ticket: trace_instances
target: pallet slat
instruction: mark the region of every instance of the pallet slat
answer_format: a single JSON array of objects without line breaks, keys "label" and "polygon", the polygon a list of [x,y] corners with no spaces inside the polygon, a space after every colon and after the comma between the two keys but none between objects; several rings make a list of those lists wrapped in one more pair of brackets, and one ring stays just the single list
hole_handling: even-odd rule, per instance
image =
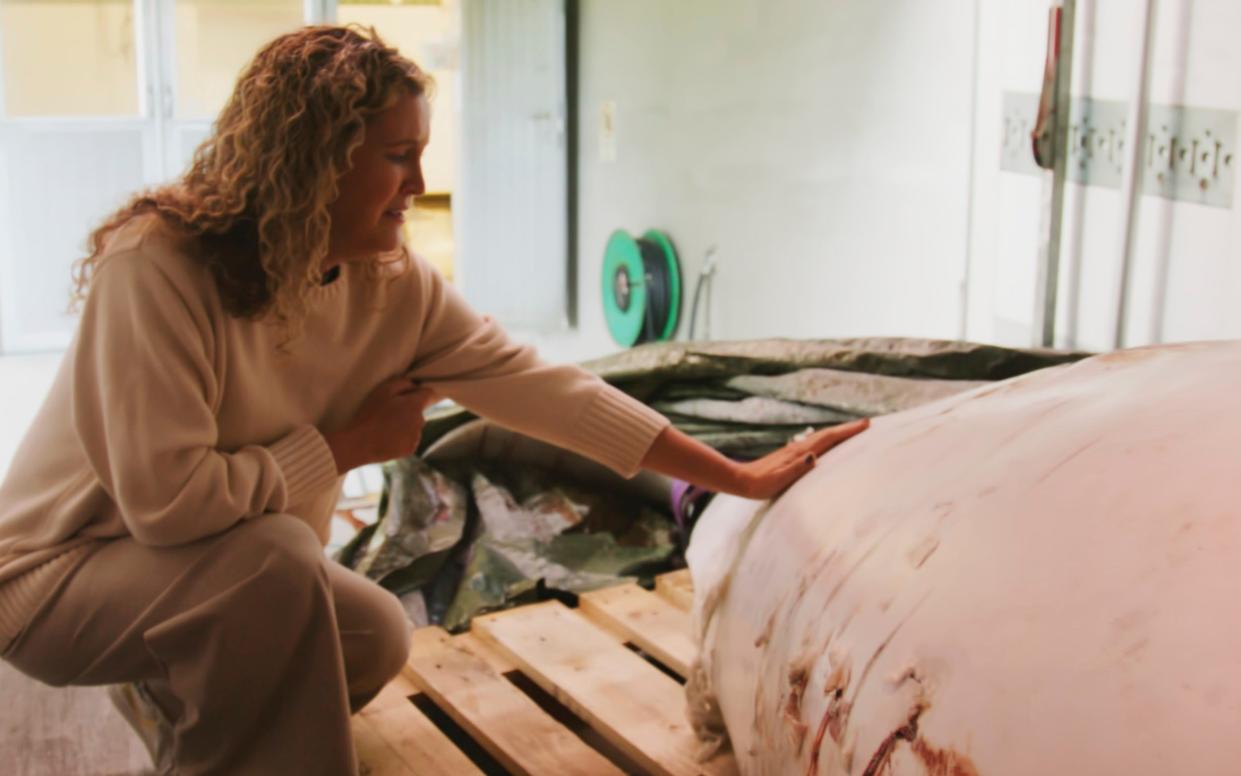
[{"label": "pallet slat", "polygon": [[683,569],[678,571],[665,573],[656,577],[655,582],[656,593],[662,596],[671,602],[678,608],[686,612],[691,611],[693,603],[693,590],[692,579],[689,569]]},{"label": "pallet slat", "polygon": [[684,688],[577,613],[552,600],[474,619],[472,631],[497,647],[527,675],[650,773],[666,776],[736,773],[735,760],[723,755],[705,763],[697,763],[695,756],[698,744],[685,719]]},{"label": "pallet slat", "polygon": [[[400,676],[385,687],[377,697],[353,718],[353,727],[360,760],[375,774],[410,774],[439,773],[470,776],[483,774],[466,755],[428,718],[409,701],[408,695],[417,691]],[[376,740],[388,747],[392,752],[386,753]]]},{"label": "pallet slat", "polygon": [[613,774],[620,776],[621,771],[544,711],[530,698],[492,668],[487,661],[470,650],[469,643],[453,639],[439,627],[428,627],[415,632],[407,668],[414,683],[448,714],[511,773],[532,776],[547,774]]},{"label": "pallet slat", "polygon": [[407,764],[366,718],[356,717],[352,721],[354,744],[359,765],[359,773],[365,776],[416,776],[417,772]]},{"label": "pallet slat", "polygon": [[486,662],[495,673],[503,675],[519,669],[498,650],[481,640],[471,633],[467,632],[451,637],[452,642]]},{"label": "pallet slat", "polygon": [[630,583],[581,594],[578,609],[589,618],[601,620],[611,630],[620,632],[624,638],[665,664],[682,677],[686,677],[698,650],[690,635],[690,623],[688,614],[665,598]]}]

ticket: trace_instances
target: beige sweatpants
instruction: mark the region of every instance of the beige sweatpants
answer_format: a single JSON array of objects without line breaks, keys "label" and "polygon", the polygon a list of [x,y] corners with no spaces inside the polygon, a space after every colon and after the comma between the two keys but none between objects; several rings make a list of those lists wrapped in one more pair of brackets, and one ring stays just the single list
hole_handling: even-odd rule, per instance
[{"label": "beige sweatpants", "polygon": [[225,533],[182,546],[151,548],[128,538],[104,542],[52,591],[3,658],[33,678],[55,686],[144,682],[175,727],[177,774],[263,775],[357,774],[349,717],[367,703],[401,669],[410,647],[407,619],[397,597],[326,557],[311,528],[295,517],[273,514],[244,521]]}]

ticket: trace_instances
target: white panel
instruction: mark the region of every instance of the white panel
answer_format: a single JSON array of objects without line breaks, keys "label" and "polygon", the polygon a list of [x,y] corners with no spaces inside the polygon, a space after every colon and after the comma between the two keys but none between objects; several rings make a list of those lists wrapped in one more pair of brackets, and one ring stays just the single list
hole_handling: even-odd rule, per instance
[{"label": "white panel", "polygon": [[[1241,276],[1232,243],[1240,221],[1232,192],[1220,192],[1223,208],[1144,197],[1133,215],[1137,221],[1124,345],[1129,346],[1153,342],[1235,337],[1241,335],[1241,315],[1236,300],[1241,293]],[[1234,73],[1241,62],[1231,31],[1241,19],[1241,10],[1232,0],[1172,0],[1156,4],[1149,99],[1153,106],[1150,121],[1156,149],[1162,144],[1160,127],[1168,123],[1166,105],[1186,105],[1236,111],[1241,105]],[[1094,350],[1112,347],[1120,292],[1120,238],[1124,225],[1124,211],[1115,192],[1083,191],[1066,213],[1065,255],[1071,257],[1079,291],[1065,300],[1067,329],[1061,342]],[[1128,0],[1096,0],[1088,5],[1087,27],[1081,31],[1082,49],[1090,52],[1076,75],[1075,89],[1097,99],[1131,100],[1140,38],[1140,19]],[[1159,182],[1147,179],[1143,188],[1149,193]]]},{"label": "white panel", "polygon": [[1030,344],[1034,335],[1035,286],[1038,273],[1039,247],[1047,234],[1046,212],[1050,183],[1049,179],[1004,173],[994,189],[983,195],[996,202],[996,220],[987,226],[996,230],[995,251],[986,257],[993,262],[992,316],[994,328],[989,339],[999,344],[1024,347]]},{"label": "white panel", "polygon": [[567,232],[565,125],[565,40],[563,0],[469,0],[463,4],[462,121],[461,189],[454,201],[460,257],[456,272],[464,294],[479,310],[514,328],[545,331],[563,328],[566,320]]},{"label": "white panel", "polygon": [[144,153],[141,127],[96,123],[74,127],[56,128],[46,124],[30,130],[12,124],[4,129],[0,150],[3,166],[4,201],[0,201],[0,310],[3,314],[2,351],[7,352],[44,350],[65,347],[71,336],[76,320],[66,312],[70,301],[71,265],[85,254],[87,235],[99,222],[143,185]]},{"label": "white panel", "polygon": [[195,150],[209,136],[211,127],[208,123],[186,122],[173,122],[173,138],[168,156],[168,180],[180,177],[188,168]]},{"label": "white panel", "polygon": [[1016,346],[1027,346],[1032,342],[1039,254],[1048,230],[1051,174],[1043,171],[1034,177],[1001,170],[1013,167],[1012,159],[1005,159],[1005,150],[1015,148],[1028,155],[1029,137],[1003,137],[1004,119],[1013,117],[1012,105],[1004,100],[1007,93],[1037,93],[1041,87],[1046,47],[1048,0],[979,0],[979,53],[974,76],[978,94],[975,121],[974,178],[969,305],[966,338]]},{"label": "white panel", "polygon": [[1114,323],[1117,309],[1120,265],[1118,225],[1123,212],[1121,191],[1073,184],[1067,187],[1062,252],[1062,277],[1059,311],[1065,323],[1062,331],[1058,322],[1057,341],[1059,345],[1094,350],[1111,350],[1114,336]]}]

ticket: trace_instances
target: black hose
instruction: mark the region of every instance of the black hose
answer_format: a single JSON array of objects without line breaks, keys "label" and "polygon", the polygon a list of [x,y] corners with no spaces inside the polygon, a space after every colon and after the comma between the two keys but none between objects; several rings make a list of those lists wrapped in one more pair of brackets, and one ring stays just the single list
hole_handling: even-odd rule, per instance
[{"label": "black hose", "polygon": [[667,325],[671,311],[671,282],[669,265],[661,246],[651,240],[637,239],[642,258],[646,291],[646,304],[644,314],[643,330],[636,344],[658,340]]}]

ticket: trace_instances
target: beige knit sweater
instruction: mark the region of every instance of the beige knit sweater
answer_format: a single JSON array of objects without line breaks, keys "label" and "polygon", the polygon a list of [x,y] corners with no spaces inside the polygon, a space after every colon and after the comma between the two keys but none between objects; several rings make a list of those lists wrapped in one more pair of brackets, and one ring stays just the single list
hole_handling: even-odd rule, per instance
[{"label": "beige knit sweater", "polygon": [[129,536],[146,544],[167,546],[192,542],[267,513],[290,513],[306,521],[325,542],[341,479],[322,433],[343,426],[378,382],[408,372],[467,408],[502,425],[584,454],[630,477],[668,420],[577,367],[547,365],[530,348],[512,343],[494,323],[472,311],[436,271],[419,259],[384,278],[371,278],[362,267],[345,266],[337,280],[315,291],[303,335],[281,351],[282,331],[272,324],[234,318],[225,312],[207,269],[192,257],[193,244],[174,236],[154,215],[132,220],[111,239],[85,304],[79,328],[50,391],[0,488],[0,650],[18,633],[56,581],[103,540]]}]

